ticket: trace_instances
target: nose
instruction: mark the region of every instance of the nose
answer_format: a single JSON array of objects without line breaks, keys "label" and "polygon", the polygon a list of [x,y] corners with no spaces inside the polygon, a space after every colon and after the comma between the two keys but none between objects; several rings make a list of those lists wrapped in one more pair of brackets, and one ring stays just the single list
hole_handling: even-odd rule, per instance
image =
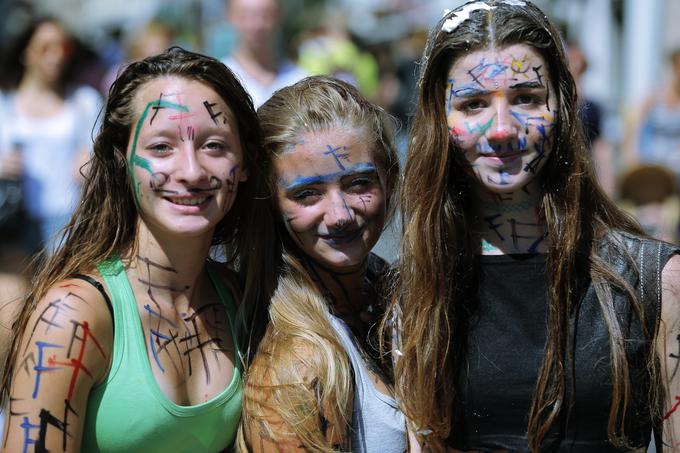
[{"label": "nose", "polygon": [[340,191],[332,191],[326,194],[329,204],[326,211],[324,220],[330,231],[340,231],[353,222],[355,217],[354,211],[347,202],[345,194]]},{"label": "nose", "polygon": [[487,138],[491,144],[492,143],[506,142],[513,139],[517,138],[518,134],[518,128],[519,124],[517,119],[512,113],[508,101],[503,97],[497,97],[494,101],[495,107],[495,117],[491,125],[487,131]]},{"label": "nose", "polygon": [[183,182],[190,186],[193,186],[205,181],[207,173],[199,160],[197,152],[192,144],[190,142],[178,155],[175,173],[175,178],[179,181]]}]

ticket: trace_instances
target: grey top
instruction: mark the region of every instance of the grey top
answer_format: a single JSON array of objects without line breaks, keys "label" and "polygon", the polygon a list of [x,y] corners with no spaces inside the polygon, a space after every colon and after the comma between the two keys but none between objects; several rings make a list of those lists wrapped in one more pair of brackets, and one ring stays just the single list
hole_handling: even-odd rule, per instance
[{"label": "grey top", "polygon": [[400,453],[407,451],[407,439],[405,419],[394,398],[383,394],[376,389],[371,380],[363,358],[351,329],[340,319],[331,315],[330,320],[336,331],[347,353],[354,371],[355,388],[351,438],[352,452],[361,453],[365,452]]}]

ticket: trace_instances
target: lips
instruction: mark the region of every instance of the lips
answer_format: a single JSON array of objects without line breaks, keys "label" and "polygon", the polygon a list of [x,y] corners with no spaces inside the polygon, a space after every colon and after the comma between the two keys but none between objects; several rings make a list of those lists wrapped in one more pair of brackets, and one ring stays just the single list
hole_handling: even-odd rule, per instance
[{"label": "lips", "polygon": [[497,154],[498,153],[481,154],[481,157],[496,162],[506,164],[515,160],[521,157],[526,151],[525,150],[521,150],[517,152]]},{"label": "lips", "polygon": [[195,208],[193,209],[202,208],[214,196],[210,195],[204,195],[200,196],[194,195],[189,196],[168,196],[162,197],[167,201],[179,208],[189,208],[187,209]]},{"label": "lips", "polygon": [[187,198],[173,199],[169,199],[172,203],[182,205],[187,205],[192,206],[199,205],[203,203],[207,200],[207,197],[198,197],[194,198]]},{"label": "lips", "polygon": [[327,234],[319,234],[318,237],[327,242],[333,245],[339,245],[346,244],[352,242],[361,236],[362,232],[364,231],[364,227],[360,227],[356,229],[351,231],[341,233]]}]

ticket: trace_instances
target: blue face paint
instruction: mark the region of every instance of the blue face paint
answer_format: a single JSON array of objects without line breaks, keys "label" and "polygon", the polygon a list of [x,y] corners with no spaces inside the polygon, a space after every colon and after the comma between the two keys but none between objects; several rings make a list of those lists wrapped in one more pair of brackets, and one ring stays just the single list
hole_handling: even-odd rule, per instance
[{"label": "blue face paint", "polygon": [[279,184],[285,191],[292,191],[298,188],[310,185],[327,183],[341,179],[349,175],[369,173],[377,173],[377,170],[374,164],[370,163],[359,163],[353,166],[337,172],[320,175],[306,176],[299,176],[295,178],[290,182],[280,180]]}]

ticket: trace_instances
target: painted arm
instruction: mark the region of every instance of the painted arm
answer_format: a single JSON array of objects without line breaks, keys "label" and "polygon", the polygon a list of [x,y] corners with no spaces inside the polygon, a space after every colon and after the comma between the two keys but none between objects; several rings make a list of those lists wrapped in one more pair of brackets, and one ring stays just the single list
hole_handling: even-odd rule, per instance
[{"label": "painted arm", "polygon": [[[277,366],[296,367],[292,374],[286,370],[276,369],[271,362],[272,353],[262,344],[248,372],[244,393],[244,415],[242,421],[242,430],[249,450],[256,453],[318,451],[310,444],[317,443],[329,445],[335,450],[350,451],[348,434],[353,401],[342,401],[349,413],[344,416],[335,416],[341,412],[338,407],[321,407],[322,403],[318,396],[325,391],[315,384],[319,380],[310,363],[315,360],[305,360],[305,355],[319,353],[312,348],[291,341],[286,346],[290,354],[277,350],[277,354],[282,352],[283,356],[276,360]],[[295,422],[311,435],[309,439],[301,439],[292,427],[292,418],[289,412],[294,406]],[[289,379],[291,375],[302,379]],[[263,342],[269,340],[267,335]]]},{"label": "painted arm", "polygon": [[113,334],[113,325],[106,304],[98,291],[80,280],[66,280],[51,288],[44,298],[40,300],[28,321],[26,329],[23,333],[17,356],[14,362],[14,373],[10,389],[10,399],[5,418],[5,429],[3,437],[3,451],[22,452],[56,451],[63,452],[79,452],[88,398],[91,388],[105,377],[109,363]]},{"label": "painted arm", "polygon": [[657,350],[661,363],[662,378],[666,387],[666,398],[665,405],[662,409],[663,417],[663,431],[664,451],[680,452],[680,255],[675,255],[668,262],[664,268],[662,275],[662,312],[661,317],[662,321],[657,339]]}]

